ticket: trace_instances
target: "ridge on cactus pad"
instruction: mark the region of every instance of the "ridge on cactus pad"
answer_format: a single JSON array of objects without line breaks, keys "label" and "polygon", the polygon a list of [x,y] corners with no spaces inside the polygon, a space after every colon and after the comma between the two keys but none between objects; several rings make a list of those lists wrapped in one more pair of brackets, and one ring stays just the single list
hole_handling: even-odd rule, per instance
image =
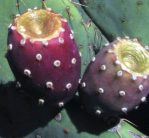
[{"label": "ridge on cactus pad", "polygon": [[51,104],[61,107],[74,96],[78,86],[78,81],[80,77],[80,67],[81,61],[78,49],[75,41],[73,36],[73,32],[68,25],[67,20],[60,15],[54,12],[50,9],[40,9],[34,8],[36,9],[30,9],[26,12],[21,15],[16,15],[16,16],[9,28],[8,37],[8,47],[7,58],[11,68],[17,80],[21,82],[22,86],[26,89],[30,90],[34,89],[32,93],[39,98],[44,102],[44,100]]},{"label": "ridge on cactus pad", "polygon": [[149,77],[148,79],[149,71],[149,54],[147,50],[135,39],[131,40],[127,37],[123,38],[118,38],[114,42],[107,44],[105,48],[104,48],[93,58],[86,71],[81,82],[80,87],[80,93],[81,99],[87,110],[93,114],[99,115],[103,113],[103,114],[114,115],[122,113],[126,113],[136,107],[142,102],[146,102],[146,98],[149,92]]}]

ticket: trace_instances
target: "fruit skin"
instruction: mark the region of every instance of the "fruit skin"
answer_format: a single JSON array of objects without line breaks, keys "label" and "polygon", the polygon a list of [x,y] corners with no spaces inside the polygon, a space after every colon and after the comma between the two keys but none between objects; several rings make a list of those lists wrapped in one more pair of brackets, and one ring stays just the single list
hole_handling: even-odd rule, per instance
[{"label": "fruit skin", "polygon": [[[100,51],[96,56],[90,63],[87,68],[83,76],[81,83],[79,87],[79,92],[81,100],[85,107],[91,114],[104,115],[108,115],[108,116],[121,114],[122,112],[126,113],[134,108],[138,106],[139,103],[147,101],[146,100],[146,96],[148,95],[149,91],[148,92],[149,86],[149,80],[147,76],[135,76],[131,73],[123,69],[121,63],[119,63],[116,55],[113,51],[119,41],[132,41],[133,44],[132,40],[122,39],[118,38],[118,39],[111,43]],[[139,42],[135,42],[134,43],[138,43]]]},{"label": "fruit skin", "polygon": [[[51,104],[62,106],[69,100],[72,98],[76,91],[78,86],[78,81],[80,77],[80,67],[81,61],[78,49],[75,41],[73,37],[73,34],[68,24],[66,19],[60,17],[62,27],[59,33],[58,37],[53,38],[50,40],[42,41],[38,40],[32,41],[30,38],[24,39],[22,34],[17,31],[16,26],[15,19],[13,20],[13,24],[10,26],[8,34],[8,47],[7,58],[11,68],[17,80],[19,80],[24,88],[26,88],[30,90],[34,89],[33,95],[37,93],[38,97],[47,99]],[[46,10],[49,12],[54,12]],[[61,103],[61,105],[58,104]]]}]

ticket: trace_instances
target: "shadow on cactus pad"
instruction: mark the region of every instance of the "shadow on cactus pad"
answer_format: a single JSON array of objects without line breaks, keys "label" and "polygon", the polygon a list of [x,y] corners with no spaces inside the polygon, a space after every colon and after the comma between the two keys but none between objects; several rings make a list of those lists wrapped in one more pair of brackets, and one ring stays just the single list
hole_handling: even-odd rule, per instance
[{"label": "shadow on cactus pad", "polygon": [[82,105],[79,102],[79,98],[77,97],[75,97],[71,103],[72,104],[68,104],[68,106],[66,108],[68,115],[71,120],[76,127],[78,131],[78,133],[85,132],[97,135],[98,133],[98,135],[102,132],[114,126],[119,123],[119,118],[115,117],[102,117],[100,118],[96,116],[93,116],[89,114],[84,110]]},{"label": "shadow on cactus pad", "polygon": [[[31,133],[38,128],[41,128],[47,126],[47,124],[53,120],[56,115],[60,112],[60,108],[58,109],[54,107],[51,107],[45,103],[44,105],[40,105],[38,99],[30,95],[22,89],[19,86],[16,82],[9,82],[9,83],[0,85],[0,92],[1,90],[0,97],[0,136],[5,137],[16,137],[14,138],[22,137],[30,133]],[[78,97],[75,97],[70,103],[66,105],[66,109],[67,113],[70,118],[71,121],[77,129],[78,133],[85,132],[96,135],[98,135],[102,132],[115,125],[119,120],[116,121],[116,123],[114,119],[114,124],[108,121],[108,123],[105,123],[105,120],[100,119],[90,115],[82,109],[81,105],[79,101]]]},{"label": "shadow on cactus pad", "polygon": [[1,84],[0,87],[0,132],[0,136],[9,137],[18,137],[26,135],[39,127],[41,127],[45,126],[48,122],[54,118],[56,114],[61,110],[59,109],[53,108],[46,105],[39,105],[38,100],[34,99],[36,98],[31,97],[20,88],[16,88],[16,83],[14,82],[9,82],[8,84],[4,85]]},{"label": "shadow on cactus pad", "polygon": [[[139,130],[147,135],[149,135],[149,122],[148,118],[149,114],[149,104],[147,101],[146,103],[139,106],[137,110],[134,110],[127,114],[128,115],[124,115],[121,117],[126,118],[135,124],[136,124]],[[146,99],[149,100],[149,97]]]},{"label": "shadow on cactus pad", "polygon": [[[66,110],[61,111],[61,117],[54,118],[60,110],[58,110],[49,106],[45,103],[44,105],[39,105],[38,100],[28,95],[25,91],[20,88],[16,88],[16,83],[12,82],[7,83],[9,84],[4,85],[0,84],[0,136],[7,138],[18,138],[22,137],[27,138],[41,137],[46,138],[63,138],[61,137],[77,138],[86,136],[95,138],[99,136],[106,137],[112,134],[111,138],[117,138],[115,132],[105,131],[107,130],[116,124],[119,120],[114,121],[108,120],[103,120],[99,118],[92,116],[83,110],[80,103],[78,98],[74,98],[70,103],[66,105]],[[124,130],[125,132],[129,129],[122,126],[123,129],[120,132]],[[137,131],[133,128],[132,132],[133,130]]]}]

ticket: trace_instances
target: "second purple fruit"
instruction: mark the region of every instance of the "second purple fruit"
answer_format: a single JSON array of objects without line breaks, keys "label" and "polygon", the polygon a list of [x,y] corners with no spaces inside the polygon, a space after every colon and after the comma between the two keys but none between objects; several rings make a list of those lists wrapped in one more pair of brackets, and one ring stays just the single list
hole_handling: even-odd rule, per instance
[{"label": "second purple fruit", "polygon": [[131,110],[138,107],[140,102],[146,102],[146,97],[149,92],[149,52],[135,39],[131,40],[127,37],[125,38],[119,38],[113,42],[109,44],[104,48],[94,57],[86,70],[81,82],[80,87],[80,94],[81,100],[85,107],[90,113],[99,115],[104,113],[110,115],[124,113],[126,113]]}]

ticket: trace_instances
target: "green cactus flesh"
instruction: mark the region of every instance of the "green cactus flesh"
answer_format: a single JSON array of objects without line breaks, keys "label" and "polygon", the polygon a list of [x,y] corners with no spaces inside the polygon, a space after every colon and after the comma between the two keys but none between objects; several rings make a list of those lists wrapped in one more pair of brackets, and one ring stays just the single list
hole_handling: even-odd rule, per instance
[{"label": "green cactus flesh", "polygon": [[148,45],[149,43],[148,35],[149,31],[145,28],[148,28],[149,18],[149,13],[148,15],[149,9],[149,4],[148,0],[113,0],[79,0],[87,7],[84,7],[87,12],[96,24],[100,27],[103,32],[111,42],[112,39],[113,41],[115,37],[120,36],[125,36],[127,35],[133,38],[137,38],[146,45]]},{"label": "green cactus flesh", "polygon": [[[13,14],[12,14],[15,10],[15,5],[13,1],[10,1],[8,4],[8,1],[4,1],[2,2],[1,0],[0,5],[1,10],[0,15],[0,20],[1,18],[0,24],[1,28],[0,39],[0,60],[1,58],[0,63],[0,80],[3,82],[7,82],[9,80],[14,80],[14,78],[8,65],[7,61],[5,57],[5,54],[7,50],[7,42],[6,44],[7,38],[7,31],[8,25],[10,21],[10,20],[13,16]],[[6,8],[3,7],[7,7],[9,8],[11,6],[10,10],[9,10]],[[7,18],[4,18],[5,17]]]}]

